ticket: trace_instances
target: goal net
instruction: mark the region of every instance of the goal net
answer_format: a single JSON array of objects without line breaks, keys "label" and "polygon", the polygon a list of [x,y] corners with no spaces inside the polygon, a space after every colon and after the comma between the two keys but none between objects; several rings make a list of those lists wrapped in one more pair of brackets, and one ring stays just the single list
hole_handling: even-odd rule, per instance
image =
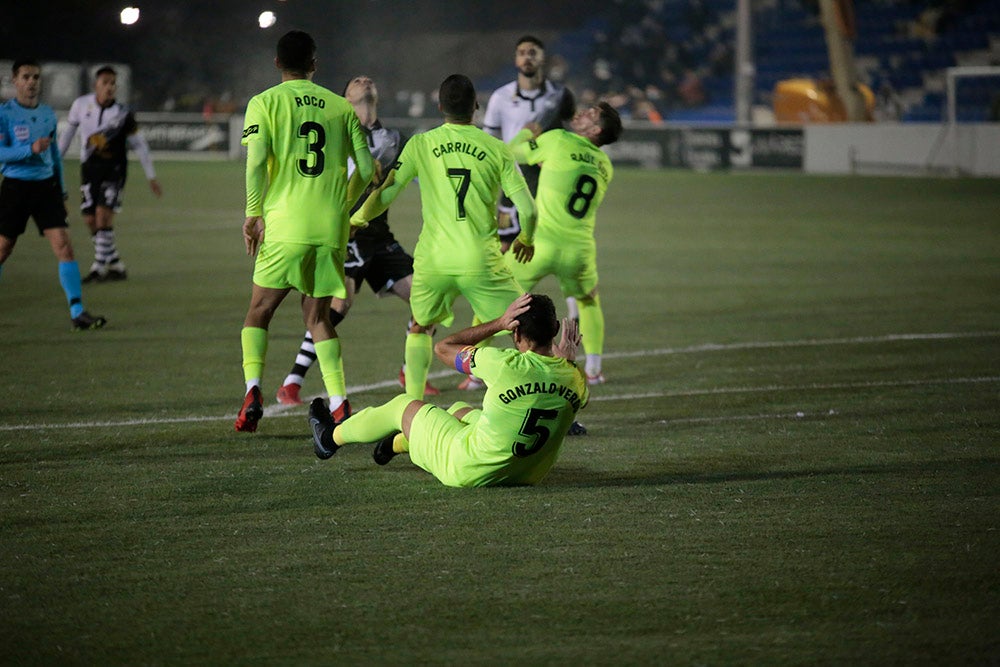
[{"label": "goal net", "polygon": [[929,162],[946,166],[954,176],[977,171],[974,166],[981,162],[980,151],[994,151],[995,147],[983,144],[981,134],[975,124],[1000,122],[1000,66],[961,66],[946,68],[945,73],[945,104],[944,125],[940,138],[931,154]]},{"label": "goal net", "polygon": [[946,101],[945,118],[949,125],[972,122],[1000,122],[1000,67],[990,66],[967,66],[946,68]]}]

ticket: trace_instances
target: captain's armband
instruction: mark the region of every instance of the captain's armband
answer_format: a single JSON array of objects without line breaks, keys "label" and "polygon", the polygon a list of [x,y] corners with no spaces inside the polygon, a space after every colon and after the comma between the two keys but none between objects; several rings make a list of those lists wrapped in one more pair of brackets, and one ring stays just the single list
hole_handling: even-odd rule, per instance
[{"label": "captain's armband", "polygon": [[469,375],[474,364],[474,359],[477,348],[473,346],[466,346],[459,351],[455,358],[455,367],[458,372]]}]

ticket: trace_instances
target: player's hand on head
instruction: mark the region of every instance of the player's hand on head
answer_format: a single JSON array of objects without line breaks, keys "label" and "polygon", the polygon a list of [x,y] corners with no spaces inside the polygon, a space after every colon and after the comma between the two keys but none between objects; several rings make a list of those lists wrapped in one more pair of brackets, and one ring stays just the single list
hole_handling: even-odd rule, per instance
[{"label": "player's hand on head", "polygon": [[523,294],[512,302],[501,317],[499,322],[504,330],[513,331],[519,324],[518,318],[530,308],[531,294]]}]

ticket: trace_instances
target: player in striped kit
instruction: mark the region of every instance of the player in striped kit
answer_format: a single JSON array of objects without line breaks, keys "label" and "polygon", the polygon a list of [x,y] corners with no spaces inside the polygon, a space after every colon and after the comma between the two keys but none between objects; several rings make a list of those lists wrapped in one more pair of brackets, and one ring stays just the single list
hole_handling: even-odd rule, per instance
[{"label": "player in striped kit", "polygon": [[68,128],[59,139],[60,152],[65,154],[78,130],[81,137],[81,210],[92,235],[96,258],[83,282],[123,280],[127,277],[125,266],[118,252],[114,232],[114,214],[120,210],[127,173],[127,152],[130,147],[138,156],[153,193],[159,198],[163,193],[156,176],[148,144],[140,131],[132,110],[115,99],[117,88],[117,74],[111,66],[102,66],[95,74],[94,93],[78,97],[72,105],[67,118]]}]

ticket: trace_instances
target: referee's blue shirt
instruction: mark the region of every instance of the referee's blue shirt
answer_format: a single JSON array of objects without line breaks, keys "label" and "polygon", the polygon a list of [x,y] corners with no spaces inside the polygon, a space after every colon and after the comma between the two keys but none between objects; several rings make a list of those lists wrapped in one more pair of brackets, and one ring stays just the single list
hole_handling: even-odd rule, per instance
[{"label": "referee's blue shirt", "polygon": [[[0,172],[4,177],[28,181],[42,181],[57,175],[63,191],[61,161],[57,140],[57,121],[53,109],[44,103],[32,108],[22,107],[14,98],[0,105]],[[32,144],[40,137],[51,137],[50,149],[37,154],[32,153]]]}]

